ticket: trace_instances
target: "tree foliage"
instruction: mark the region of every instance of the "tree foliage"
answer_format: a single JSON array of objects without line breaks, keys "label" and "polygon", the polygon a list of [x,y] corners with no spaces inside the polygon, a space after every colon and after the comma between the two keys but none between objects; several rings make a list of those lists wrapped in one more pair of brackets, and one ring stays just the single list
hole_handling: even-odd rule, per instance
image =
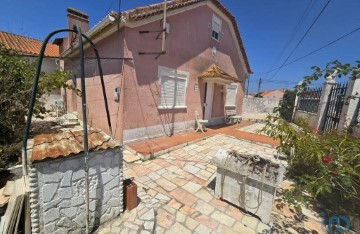
[{"label": "tree foliage", "polygon": [[[4,48],[0,44],[0,108],[1,112],[0,117],[0,169],[6,167],[13,159],[19,149],[19,142],[21,142],[22,133],[28,109],[29,102],[31,95],[32,88],[35,71],[35,64],[11,51]],[[62,87],[74,89],[74,87],[70,86],[65,82],[68,80],[69,73],[64,71],[56,70],[55,72],[49,73],[42,72],[40,78],[34,111],[35,116],[40,117],[46,112],[43,101],[39,98],[46,93]]]},{"label": "tree foliage", "polygon": [[304,77],[302,84],[296,86],[297,89],[303,89],[307,87],[313,82],[318,80],[321,78],[326,78],[332,75],[336,75],[339,79],[340,78],[344,76],[350,75],[351,79],[359,79],[360,77],[360,61],[356,61],[354,67],[349,64],[343,64],[337,60],[327,63],[324,69],[319,68],[321,67],[315,66],[311,67],[312,71],[314,72],[310,75]]}]

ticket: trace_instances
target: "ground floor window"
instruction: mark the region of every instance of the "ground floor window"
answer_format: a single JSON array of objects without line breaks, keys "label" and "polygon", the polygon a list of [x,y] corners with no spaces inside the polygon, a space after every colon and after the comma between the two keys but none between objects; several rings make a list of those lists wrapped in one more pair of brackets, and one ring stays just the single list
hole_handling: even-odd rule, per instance
[{"label": "ground floor window", "polygon": [[160,89],[160,104],[159,108],[186,108],[186,104],[185,99],[188,76],[188,73],[181,71],[167,68],[163,67],[159,67]]}]

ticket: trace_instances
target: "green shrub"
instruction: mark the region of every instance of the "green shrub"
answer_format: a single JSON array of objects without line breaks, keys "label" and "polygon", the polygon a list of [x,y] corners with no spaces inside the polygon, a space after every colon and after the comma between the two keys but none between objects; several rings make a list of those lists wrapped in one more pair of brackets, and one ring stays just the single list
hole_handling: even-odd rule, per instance
[{"label": "green shrub", "polygon": [[311,200],[318,201],[326,205],[327,209],[336,212],[341,212],[345,211],[348,214],[359,216],[360,208],[360,141],[345,132],[332,132],[319,136],[312,134],[305,121],[301,120],[297,121],[303,131],[299,132],[284,120],[279,117],[267,116],[266,125],[262,131],[280,142],[278,150],[287,155],[288,169],[287,176],[293,179],[296,183],[292,190],[284,192],[284,199],[299,207],[298,201],[303,202]]}]

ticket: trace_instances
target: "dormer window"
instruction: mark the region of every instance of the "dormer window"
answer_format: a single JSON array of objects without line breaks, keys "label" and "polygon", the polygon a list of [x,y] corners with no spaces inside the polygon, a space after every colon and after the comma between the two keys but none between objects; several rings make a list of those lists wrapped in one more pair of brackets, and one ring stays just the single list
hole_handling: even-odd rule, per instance
[{"label": "dormer window", "polygon": [[222,22],[220,18],[215,15],[213,15],[212,20],[212,38],[218,41],[219,41],[221,30]]}]

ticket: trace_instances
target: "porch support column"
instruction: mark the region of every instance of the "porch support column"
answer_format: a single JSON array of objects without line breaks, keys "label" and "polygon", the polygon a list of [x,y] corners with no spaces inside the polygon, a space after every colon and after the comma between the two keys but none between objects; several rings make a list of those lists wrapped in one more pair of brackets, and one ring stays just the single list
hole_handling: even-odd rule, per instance
[{"label": "porch support column", "polygon": [[348,85],[348,86],[345,97],[345,101],[343,109],[340,117],[339,126],[338,130],[340,131],[344,130],[352,125],[356,124],[357,121],[360,121],[360,119],[357,119],[360,106],[360,92],[359,94],[360,86],[360,79],[358,79],[354,80],[350,78]]},{"label": "porch support column", "polygon": [[330,93],[333,86],[336,82],[336,80],[335,82],[337,72],[336,70],[333,74],[328,76],[325,81],[323,85],[322,91],[321,95],[318,109],[317,114],[317,123],[316,128],[317,132],[321,132],[323,130],[321,129],[325,121],[327,112]]}]

